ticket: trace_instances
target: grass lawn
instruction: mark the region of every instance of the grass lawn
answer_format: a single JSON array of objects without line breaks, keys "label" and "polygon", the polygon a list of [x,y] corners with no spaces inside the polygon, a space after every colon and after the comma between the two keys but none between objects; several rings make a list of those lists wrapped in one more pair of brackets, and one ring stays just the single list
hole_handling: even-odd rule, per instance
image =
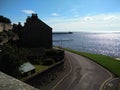
[{"label": "grass lawn", "polygon": [[34,65],[36,69],[36,72],[39,72],[44,70],[48,68],[50,66],[38,65]]},{"label": "grass lawn", "polygon": [[120,77],[120,61],[117,60],[111,57],[103,55],[95,54],[88,53],[76,51],[75,50],[67,49],[65,47],[65,50],[78,54],[89,58],[95,62],[101,65],[106,68],[110,71],[116,75]]}]

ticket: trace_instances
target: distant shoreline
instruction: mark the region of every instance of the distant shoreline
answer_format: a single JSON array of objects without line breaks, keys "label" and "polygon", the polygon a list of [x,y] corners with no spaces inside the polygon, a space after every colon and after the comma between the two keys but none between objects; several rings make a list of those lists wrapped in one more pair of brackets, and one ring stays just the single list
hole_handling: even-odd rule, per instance
[{"label": "distant shoreline", "polygon": [[54,32],[51,34],[73,34],[73,32]]}]

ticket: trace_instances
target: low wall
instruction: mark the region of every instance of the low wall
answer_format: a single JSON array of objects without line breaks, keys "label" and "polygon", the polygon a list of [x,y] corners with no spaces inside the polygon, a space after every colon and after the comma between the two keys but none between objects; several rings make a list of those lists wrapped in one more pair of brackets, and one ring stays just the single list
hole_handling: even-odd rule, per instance
[{"label": "low wall", "polygon": [[10,76],[5,74],[5,73],[0,72],[0,90],[39,90],[29,85],[14,78]]}]

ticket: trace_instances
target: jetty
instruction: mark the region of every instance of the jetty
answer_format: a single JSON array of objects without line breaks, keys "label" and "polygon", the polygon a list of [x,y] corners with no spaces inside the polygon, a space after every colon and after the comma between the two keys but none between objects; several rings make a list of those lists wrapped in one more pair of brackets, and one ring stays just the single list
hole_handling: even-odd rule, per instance
[{"label": "jetty", "polygon": [[53,34],[73,34],[73,32],[53,32]]}]

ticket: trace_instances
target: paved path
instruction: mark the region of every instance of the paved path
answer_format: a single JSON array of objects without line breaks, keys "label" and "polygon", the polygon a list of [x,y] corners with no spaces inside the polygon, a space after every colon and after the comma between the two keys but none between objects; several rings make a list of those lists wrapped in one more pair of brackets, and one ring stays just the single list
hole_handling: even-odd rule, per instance
[{"label": "paved path", "polygon": [[102,90],[104,86],[105,83],[111,79],[112,79],[112,74],[110,72],[103,68],[99,65],[90,60],[89,59],[79,55],[66,51],[65,52],[65,57],[69,65],[69,72],[63,77],[62,78],[62,79],[53,86],[52,90]]}]

